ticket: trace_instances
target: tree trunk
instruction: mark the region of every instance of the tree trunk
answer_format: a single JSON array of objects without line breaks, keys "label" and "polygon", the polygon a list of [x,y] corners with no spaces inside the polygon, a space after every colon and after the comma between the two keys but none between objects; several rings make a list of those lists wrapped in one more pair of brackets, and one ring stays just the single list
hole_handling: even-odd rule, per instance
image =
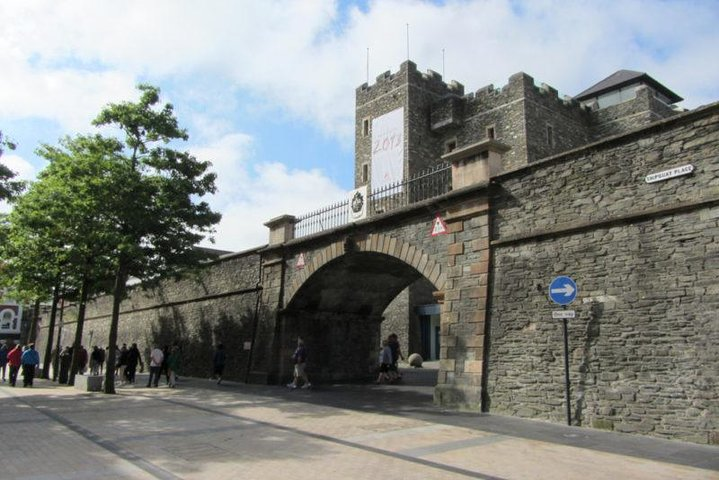
[{"label": "tree trunk", "polygon": [[28,343],[35,343],[37,335],[37,331],[39,318],[40,302],[40,298],[37,298],[34,305],[32,319],[29,330],[28,335]]},{"label": "tree trunk", "polygon": [[107,394],[115,394],[115,367],[117,347],[117,341],[119,322],[119,312],[121,302],[124,296],[127,279],[126,269],[121,259],[116,273],[115,284],[113,290],[113,300],[110,329],[108,341],[109,350],[107,354],[106,363],[104,391]]},{"label": "tree trunk", "polygon": [[[53,297],[50,318],[48,327],[47,342],[45,350],[45,354],[43,360],[43,366],[40,378],[49,379],[49,371],[52,358],[52,351],[53,347],[54,333],[57,311],[57,307],[59,300],[59,292],[60,288],[57,284],[53,291]],[[58,351],[55,355],[59,355]]]},{"label": "tree trunk", "polygon": [[79,354],[82,338],[84,324],[85,310],[88,293],[89,281],[85,277],[82,283],[78,308],[77,324],[73,346],[73,353],[71,363],[70,372],[68,380],[68,385],[73,386],[75,377],[79,367]]},{"label": "tree trunk", "polygon": [[55,349],[56,353],[53,363],[53,381],[58,381],[60,362],[60,356],[62,345],[61,345],[63,325],[64,323],[63,316],[64,318],[64,290],[63,292],[63,296],[60,301],[60,316],[59,323],[58,332]]}]

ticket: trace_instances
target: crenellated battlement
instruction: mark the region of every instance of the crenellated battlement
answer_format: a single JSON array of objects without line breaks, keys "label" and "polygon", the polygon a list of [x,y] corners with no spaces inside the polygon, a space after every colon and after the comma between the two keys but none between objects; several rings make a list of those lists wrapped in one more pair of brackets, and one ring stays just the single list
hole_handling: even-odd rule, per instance
[{"label": "crenellated battlement", "polygon": [[581,111],[586,110],[570,96],[566,95],[560,98],[558,90],[545,83],[536,85],[533,77],[523,72],[519,72],[509,77],[508,83],[500,88],[496,88],[492,83],[464,96],[471,110],[489,108],[494,108],[502,104],[522,98],[530,98],[548,103],[553,103],[559,107]]},{"label": "crenellated battlement", "polygon": [[454,80],[448,83],[444,81],[441,74],[433,70],[429,69],[424,73],[418,71],[416,64],[410,61],[406,61],[401,64],[399,71],[393,72],[388,70],[382,73],[375,78],[375,83],[369,85],[365,82],[356,89],[357,104],[361,104],[377,96],[385,94],[389,91],[403,84],[421,88],[429,91],[439,96],[453,95],[458,96],[464,96],[464,86],[460,83]]}]

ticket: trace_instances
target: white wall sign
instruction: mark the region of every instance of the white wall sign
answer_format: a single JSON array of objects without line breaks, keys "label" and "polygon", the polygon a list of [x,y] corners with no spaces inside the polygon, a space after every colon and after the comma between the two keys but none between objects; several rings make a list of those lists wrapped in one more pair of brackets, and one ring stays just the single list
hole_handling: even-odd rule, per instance
[{"label": "white wall sign", "polygon": [[355,221],[363,219],[367,217],[368,189],[366,185],[349,192],[349,213],[350,221]]},{"label": "white wall sign", "polygon": [[693,165],[690,164],[655,173],[650,174],[645,177],[645,183],[652,183],[692,173],[694,169]]},{"label": "white wall sign", "polygon": [[372,120],[372,142],[371,185],[373,192],[380,188],[403,180],[404,170],[404,109],[402,107]]},{"label": "white wall sign", "polygon": [[295,264],[295,268],[299,270],[304,268],[306,264],[304,253],[301,253],[297,256]]},{"label": "white wall sign", "polygon": [[22,306],[11,302],[6,302],[0,305],[0,333],[20,333],[22,314]]}]

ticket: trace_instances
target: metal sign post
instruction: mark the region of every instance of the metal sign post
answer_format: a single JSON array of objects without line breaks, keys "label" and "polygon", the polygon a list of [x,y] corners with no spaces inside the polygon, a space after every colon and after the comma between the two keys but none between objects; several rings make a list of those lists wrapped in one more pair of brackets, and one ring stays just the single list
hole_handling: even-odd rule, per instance
[{"label": "metal sign post", "polygon": [[565,385],[565,400],[566,406],[567,424],[571,426],[571,416],[569,364],[568,325],[568,319],[575,318],[575,312],[572,310],[566,310],[568,304],[574,301],[576,297],[578,289],[576,283],[570,278],[566,276],[559,276],[552,280],[549,287],[549,298],[554,302],[562,306],[563,310],[551,312],[554,319],[562,319],[563,323],[564,351]]},{"label": "metal sign post", "polygon": [[570,394],[569,362],[568,332],[568,319],[563,317],[564,352],[565,381],[566,412],[567,418],[567,424],[571,427],[571,417]]}]

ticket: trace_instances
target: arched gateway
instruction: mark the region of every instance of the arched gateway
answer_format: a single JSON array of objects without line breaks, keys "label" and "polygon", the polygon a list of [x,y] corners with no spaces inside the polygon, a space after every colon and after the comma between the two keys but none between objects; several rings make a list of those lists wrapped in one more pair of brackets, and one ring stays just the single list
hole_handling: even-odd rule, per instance
[{"label": "arched gateway", "polygon": [[312,351],[312,360],[309,364],[309,374],[320,380],[354,380],[367,378],[373,374],[377,361],[377,354],[380,343],[380,327],[385,309],[403,290],[421,278],[431,283],[435,291],[443,291],[446,278],[439,262],[421,247],[403,239],[382,234],[372,234],[358,240],[348,237],[344,241],[339,240],[324,248],[300,253],[306,264],[297,268],[297,257],[291,259],[292,264],[287,270],[286,306],[279,312],[278,321],[279,344],[283,345],[284,354],[281,363],[280,377],[286,377],[291,369],[288,353],[297,336],[303,337]]}]

